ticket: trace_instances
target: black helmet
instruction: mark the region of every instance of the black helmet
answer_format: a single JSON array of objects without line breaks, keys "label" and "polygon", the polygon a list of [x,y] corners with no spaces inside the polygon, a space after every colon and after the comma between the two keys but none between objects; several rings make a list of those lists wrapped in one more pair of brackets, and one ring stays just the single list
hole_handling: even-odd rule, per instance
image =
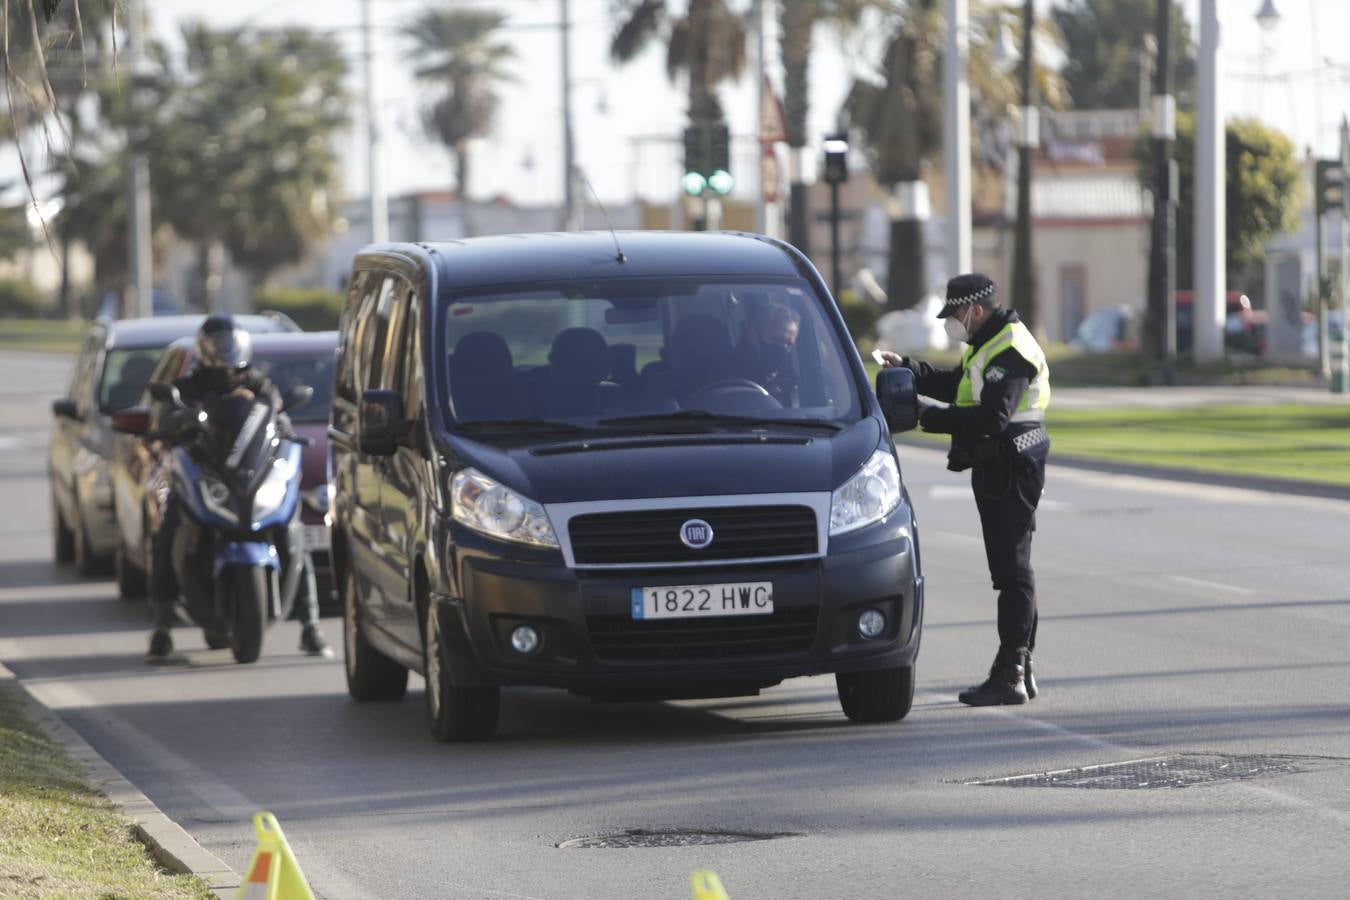
[{"label": "black helmet", "polygon": [[233,319],[227,315],[210,315],[202,324],[197,334],[195,345],[196,365],[200,368],[239,371],[248,368],[251,362],[252,352],[251,336],[247,331],[235,325]]}]

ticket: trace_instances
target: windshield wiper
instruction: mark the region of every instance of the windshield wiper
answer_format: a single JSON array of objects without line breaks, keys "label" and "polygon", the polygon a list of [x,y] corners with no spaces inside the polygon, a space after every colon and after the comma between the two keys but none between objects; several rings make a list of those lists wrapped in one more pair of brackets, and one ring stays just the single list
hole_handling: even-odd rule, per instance
[{"label": "windshield wiper", "polygon": [[729,415],[697,410],[683,410],[681,411],[602,419],[596,423],[601,426],[629,426],[655,424],[726,426],[764,429],[780,427],[813,428],[838,432],[844,427],[839,423],[819,418],[761,417]]},{"label": "windshield wiper", "polygon": [[498,420],[480,420],[458,423],[452,429],[457,432],[479,433],[484,432],[511,432],[530,433],[543,432],[566,433],[580,433],[589,430],[581,426],[566,422],[532,417]]}]

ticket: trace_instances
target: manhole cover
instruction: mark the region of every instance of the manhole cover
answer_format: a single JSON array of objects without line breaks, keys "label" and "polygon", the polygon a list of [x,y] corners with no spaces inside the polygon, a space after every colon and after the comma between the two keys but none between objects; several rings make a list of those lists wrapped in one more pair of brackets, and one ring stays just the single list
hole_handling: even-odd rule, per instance
[{"label": "manhole cover", "polygon": [[760,841],[793,836],[789,833],[766,833],[671,829],[667,830],[631,830],[612,834],[582,837],[563,841],[557,846],[562,849],[628,849],[680,847]]},{"label": "manhole cover", "polygon": [[1042,773],[966,781],[968,785],[1015,787],[1050,787],[1131,790],[1161,788],[1179,788],[1225,781],[1243,780],[1266,776],[1309,772],[1350,764],[1350,759],[1288,755],[1238,755],[1195,753],[1180,753],[1166,756]]}]

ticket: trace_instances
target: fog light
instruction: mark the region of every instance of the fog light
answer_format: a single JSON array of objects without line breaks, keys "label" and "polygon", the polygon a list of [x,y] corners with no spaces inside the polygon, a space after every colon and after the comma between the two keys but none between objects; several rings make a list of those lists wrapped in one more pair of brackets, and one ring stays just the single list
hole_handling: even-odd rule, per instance
[{"label": "fog light", "polygon": [[514,650],[523,655],[528,655],[534,653],[540,645],[540,637],[535,628],[526,625],[515,628],[510,636],[511,644]]},{"label": "fog light", "polygon": [[873,639],[880,636],[886,629],[886,616],[877,609],[868,609],[859,616],[858,625],[858,630],[861,636],[868,639]]}]

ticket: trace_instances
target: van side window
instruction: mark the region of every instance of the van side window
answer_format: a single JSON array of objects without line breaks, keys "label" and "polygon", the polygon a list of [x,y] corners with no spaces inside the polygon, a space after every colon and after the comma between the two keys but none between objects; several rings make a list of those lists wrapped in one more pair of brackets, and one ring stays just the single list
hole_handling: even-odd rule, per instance
[{"label": "van side window", "polygon": [[401,388],[403,394],[406,413],[410,418],[419,415],[424,398],[423,389],[423,375],[421,369],[421,343],[418,325],[420,318],[420,296],[414,288],[409,293],[402,345],[399,356],[404,361]]},{"label": "van side window", "polygon": [[[336,396],[353,403],[359,400],[356,374],[358,363],[357,357],[360,343],[357,331],[360,323],[360,309],[368,291],[371,280],[377,276],[367,271],[358,273],[352,280],[340,322],[337,352],[340,366],[335,375]],[[347,352],[349,342],[351,352]]]},{"label": "van side window", "polygon": [[380,388],[402,390],[403,385],[407,344],[405,337],[405,323],[408,317],[408,309],[414,290],[404,278],[389,278],[395,287],[388,299],[386,334],[383,348],[384,362],[381,375]]},{"label": "van side window", "polygon": [[377,284],[373,284],[362,305],[358,327],[359,368],[357,374],[359,391],[381,387],[390,311],[401,280],[391,274],[382,276]]}]

